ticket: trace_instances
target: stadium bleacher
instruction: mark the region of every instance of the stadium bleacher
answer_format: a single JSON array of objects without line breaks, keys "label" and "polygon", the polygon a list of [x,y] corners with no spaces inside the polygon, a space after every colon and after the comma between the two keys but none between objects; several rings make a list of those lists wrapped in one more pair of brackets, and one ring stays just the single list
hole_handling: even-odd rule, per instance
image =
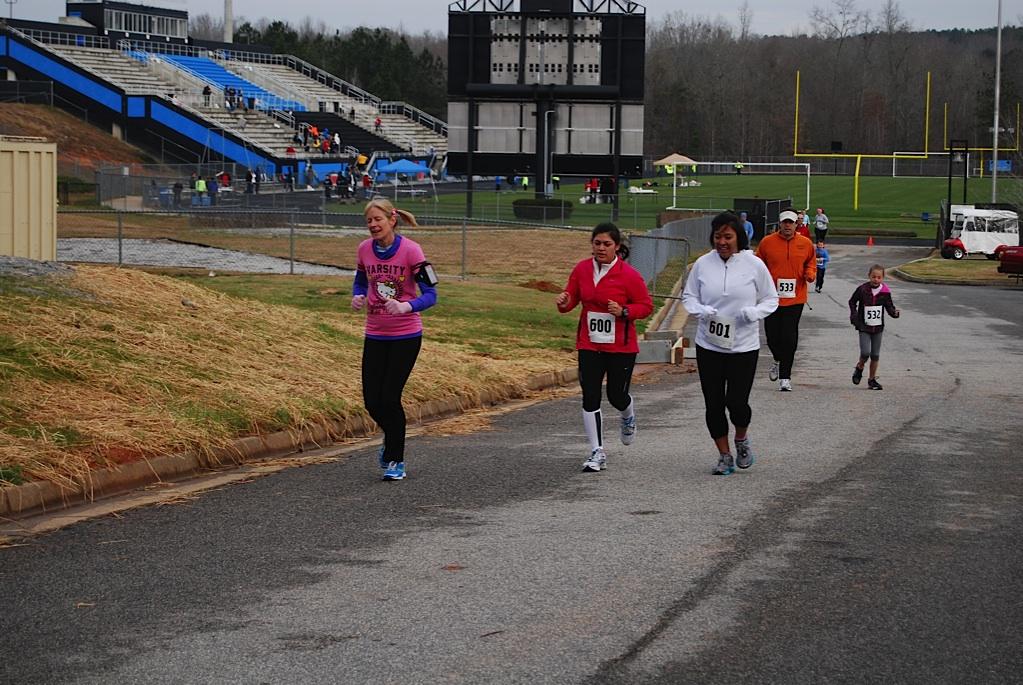
[{"label": "stadium bleacher", "polygon": [[278,96],[226,69],[214,60],[204,57],[176,55],[159,55],[164,60],[173,64],[182,70],[199,78],[222,90],[233,89],[254,105],[251,109],[269,110],[274,109],[296,111],[303,111],[307,108],[302,103]]}]

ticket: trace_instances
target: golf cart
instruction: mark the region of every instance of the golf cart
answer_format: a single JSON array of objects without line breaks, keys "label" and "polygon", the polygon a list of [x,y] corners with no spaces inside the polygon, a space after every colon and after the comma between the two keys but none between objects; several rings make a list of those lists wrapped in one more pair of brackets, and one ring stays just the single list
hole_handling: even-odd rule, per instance
[{"label": "golf cart", "polygon": [[951,209],[951,231],[943,242],[941,256],[947,259],[962,259],[970,254],[984,254],[989,260],[997,259],[997,249],[1001,246],[1016,246],[1020,244],[1018,212],[1006,205],[972,205],[952,204]]}]

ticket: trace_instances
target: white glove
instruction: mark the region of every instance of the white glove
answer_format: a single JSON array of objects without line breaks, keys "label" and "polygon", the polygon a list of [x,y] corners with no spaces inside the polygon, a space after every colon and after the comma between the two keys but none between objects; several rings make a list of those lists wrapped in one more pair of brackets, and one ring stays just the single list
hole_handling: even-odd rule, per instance
[{"label": "white glove", "polygon": [[748,306],[742,308],[740,312],[742,316],[745,321],[750,323],[754,322],[758,320],[758,310],[753,306]]},{"label": "white glove", "polygon": [[387,299],[384,304],[385,309],[388,313],[393,315],[406,314],[412,312],[412,307],[410,303],[392,299]]},{"label": "white glove", "polygon": [[718,311],[716,308],[709,306],[704,306],[701,315],[703,317],[712,317],[717,315]]},{"label": "white glove", "polygon": [[351,306],[354,311],[358,311],[361,310],[365,303],[366,299],[366,295],[356,295],[352,297]]}]

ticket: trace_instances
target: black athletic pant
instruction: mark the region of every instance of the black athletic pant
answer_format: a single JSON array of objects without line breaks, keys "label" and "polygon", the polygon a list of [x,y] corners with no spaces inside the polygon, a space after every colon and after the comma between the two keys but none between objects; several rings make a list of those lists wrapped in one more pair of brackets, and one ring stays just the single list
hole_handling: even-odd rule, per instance
[{"label": "black athletic pant", "polygon": [[372,418],[384,432],[385,460],[400,462],[404,460],[406,419],[401,400],[403,389],[415,364],[422,342],[421,335],[410,339],[384,340],[365,339],[362,360],[362,380],[364,405]]},{"label": "black athletic pant", "polygon": [[815,286],[817,290],[821,290],[824,282],[826,269],[822,267],[818,267],[817,270],[816,281]]},{"label": "black athletic pant", "polygon": [[578,350],[578,374],[583,397],[583,410],[590,412],[599,410],[601,405],[601,385],[606,374],[607,380],[607,397],[612,406],[621,411],[628,408],[631,398],[629,390],[636,357],[636,353],[619,353]]},{"label": "black athletic pant", "polygon": [[733,425],[740,427],[749,426],[752,414],[749,398],[755,374],[759,353],[759,349],[741,353],[725,353],[708,350],[697,345],[696,350],[699,375],[706,408],[705,420],[712,439],[716,439],[727,436],[729,431],[726,409]]},{"label": "black athletic pant", "polygon": [[764,327],[768,344],[774,359],[780,363],[779,378],[784,379],[790,379],[795,354],[798,344],[798,328],[804,304],[796,304],[787,306],[780,306],[764,320]]}]

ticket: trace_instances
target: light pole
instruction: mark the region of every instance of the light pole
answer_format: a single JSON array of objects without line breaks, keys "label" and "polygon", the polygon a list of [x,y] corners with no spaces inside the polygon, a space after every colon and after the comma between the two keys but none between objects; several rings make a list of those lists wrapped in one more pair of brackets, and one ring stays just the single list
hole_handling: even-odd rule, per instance
[{"label": "light pole", "polygon": [[13,5],[17,3],[19,1],[17,0],[4,0],[5,3],[9,5],[9,18],[13,20]]},{"label": "light pole", "polygon": [[554,113],[554,109],[547,109],[544,113],[544,174],[543,178],[544,182],[545,194],[549,197],[553,195],[552,168],[552,156],[551,133],[549,126],[549,115]]},{"label": "light pole", "polygon": [[1000,84],[1001,56],[1002,10],[1002,1],[998,0],[997,21],[996,56],[996,64],[994,94],[994,114],[991,188],[991,203],[997,202],[997,188],[999,133]]}]

